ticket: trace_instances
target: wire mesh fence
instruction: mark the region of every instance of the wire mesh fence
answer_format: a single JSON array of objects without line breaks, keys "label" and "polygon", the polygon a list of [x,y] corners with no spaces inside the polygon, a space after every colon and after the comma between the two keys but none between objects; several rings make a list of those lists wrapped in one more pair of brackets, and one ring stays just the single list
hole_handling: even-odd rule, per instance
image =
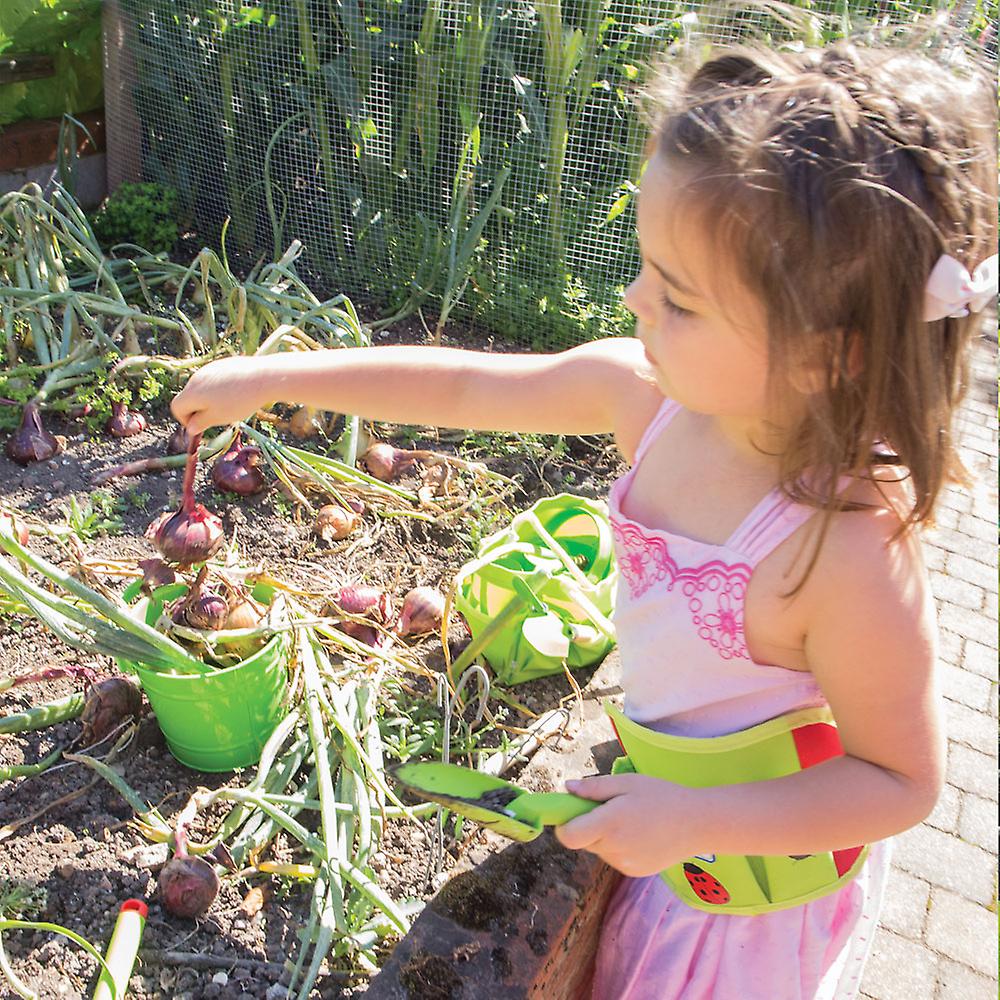
[{"label": "wire mesh fence", "polygon": [[182,212],[205,241],[218,241],[225,219],[229,257],[249,264],[263,256],[278,257],[293,239],[305,245],[300,268],[324,291],[346,292],[377,326],[420,312],[434,328],[459,314],[498,335],[538,349],[556,349],[630,328],[620,293],[638,267],[632,199],[641,166],[645,130],[632,100],[658,54],[681,41],[729,41],[754,35],[775,44],[819,43],[867,25],[905,23],[940,10],[971,35],[988,30],[997,5],[986,0],[850,3],[814,0],[792,5],[616,0],[272,0],[257,4],[224,0],[106,0],[105,15],[108,132],[118,137],[111,178],[154,180],[177,189]]}]

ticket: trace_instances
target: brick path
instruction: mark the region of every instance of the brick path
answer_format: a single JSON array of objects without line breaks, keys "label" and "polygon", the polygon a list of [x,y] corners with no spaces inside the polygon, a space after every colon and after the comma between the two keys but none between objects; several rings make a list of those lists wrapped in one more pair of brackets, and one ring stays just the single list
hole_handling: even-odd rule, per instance
[{"label": "brick path", "polygon": [[862,987],[862,996],[878,1000],[996,1000],[998,995],[997,854],[997,584],[997,343],[986,338],[976,343],[970,389],[959,423],[963,459],[975,479],[970,488],[949,489],[936,530],[927,536],[925,550],[938,607],[941,636],[941,683],[946,700],[948,739],[947,785],[936,809],[922,825],[898,837],[885,907]]}]

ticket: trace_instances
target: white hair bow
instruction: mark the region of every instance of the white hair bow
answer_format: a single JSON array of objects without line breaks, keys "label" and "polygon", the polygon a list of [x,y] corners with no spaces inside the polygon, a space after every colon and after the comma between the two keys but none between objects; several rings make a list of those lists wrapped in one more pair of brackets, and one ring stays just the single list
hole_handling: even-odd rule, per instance
[{"label": "white hair bow", "polygon": [[980,312],[997,292],[998,280],[998,255],[994,254],[979,264],[971,275],[964,265],[952,256],[942,255],[933,269],[926,285],[923,319],[928,322],[950,317],[961,317]]}]

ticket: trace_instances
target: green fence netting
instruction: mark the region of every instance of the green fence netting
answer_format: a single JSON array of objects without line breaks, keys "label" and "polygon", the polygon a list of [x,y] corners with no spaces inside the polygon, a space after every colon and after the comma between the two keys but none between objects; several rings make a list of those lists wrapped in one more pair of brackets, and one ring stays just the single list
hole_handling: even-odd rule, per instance
[{"label": "green fence netting", "polygon": [[130,86],[118,91],[132,107],[107,109],[135,124],[141,176],[176,187],[185,213],[207,240],[229,216],[229,254],[247,261],[282,251],[294,237],[306,246],[301,265],[323,288],[346,292],[384,321],[421,311],[432,330],[440,315],[463,316],[505,338],[539,349],[553,349],[632,328],[620,295],[638,266],[631,198],[638,180],[645,132],[630,98],[656,54],[684,37],[727,40],[756,34],[776,45],[815,43],[876,23],[904,23],[940,9],[969,36],[983,31],[995,15],[996,1],[839,3],[804,0],[797,5],[690,3],[638,0],[280,0],[252,4],[221,0],[116,0],[133,73]]}]

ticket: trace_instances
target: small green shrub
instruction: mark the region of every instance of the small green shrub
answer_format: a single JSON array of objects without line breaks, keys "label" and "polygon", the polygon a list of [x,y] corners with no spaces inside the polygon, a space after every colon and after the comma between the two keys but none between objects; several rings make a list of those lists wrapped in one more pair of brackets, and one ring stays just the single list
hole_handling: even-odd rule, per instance
[{"label": "small green shrub", "polygon": [[176,218],[178,210],[178,196],[174,188],[154,183],[123,183],[104,202],[93,219],[95,235],[105,248],[122,243],[137,244],[152,253],[169,252],[177,241],[179,230]]}]

